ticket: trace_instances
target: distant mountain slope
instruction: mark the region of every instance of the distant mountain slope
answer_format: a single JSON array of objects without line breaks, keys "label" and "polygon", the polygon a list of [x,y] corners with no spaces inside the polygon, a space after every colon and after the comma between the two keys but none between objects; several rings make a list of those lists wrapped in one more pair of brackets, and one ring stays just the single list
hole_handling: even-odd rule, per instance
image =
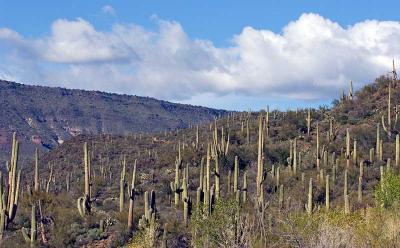
[{"label": "distant mountain slope", "polygon": [[[209,121],[215,117],[227,113],[226,111],[188,105],[172,103],[147,97],[113,94],[95,91],[73,90],[68,89],[26,85],[0,80],[0,148],[4,151],[8,145],[13,131],[17,131],[19,140],[27,144],[36,144],[48,148],[54,147],[68,139],[79,134],[124,134],[138,132],[150,132],[183,128],[191,124]],[[28,149],[33,146],[26,146],[23,150]]]}]

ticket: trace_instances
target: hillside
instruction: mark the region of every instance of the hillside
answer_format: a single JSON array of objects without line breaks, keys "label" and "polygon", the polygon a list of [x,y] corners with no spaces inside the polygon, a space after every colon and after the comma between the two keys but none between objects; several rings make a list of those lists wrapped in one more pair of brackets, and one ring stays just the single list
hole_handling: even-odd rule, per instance
[{"label": "hillside", "polygon": [[[34,154],[30,163],[19,163],[17,168],[22,168],[20,198],[16,218],[10,221],[4,234],[3,243],[6,247],[26,244],[19,229],[31,227],[31,207],[40,205],[42,217],[37,217],[43,228],[38,232],[37,244],[43,247],[170,247],[347,247],[398,247],[400,239],[399,193],[400,177],[400,137],[396,139],[400,124],[396,122],[397,112],[391,111],[390,137],[381,122],[382,116],[387,131],[388,89],[390,78],[382,77],[354,94],[353,99],[347,96],[335,101],[332,109],[321,108],[309,110],[231,113],[215,121],[188,128],[147,134],[111,135],[78,135],[47,153],[39,153],[37,191],[34,190]],[[391,109],[399,104],[400,88],[397,80],[391,90]],[[3,176],[8,174],[3,168]]]},{"label": "hillside", "polygon": [[120,135],[134,133],[152,132],[185,128],[192,124],[207,122],[226,113],[226,111],[188,105],[178,104],[146,97],[113,94],[95,91],[72,90],[68,89],[26,85],[0,80],[0,148],[9,147],[12,132],[17,131],[19,140],[28,145],[21,147],[28,152],[33,153],[33,144],[48,149],[53,148],[72,137],[82,134],[113,134]]}]

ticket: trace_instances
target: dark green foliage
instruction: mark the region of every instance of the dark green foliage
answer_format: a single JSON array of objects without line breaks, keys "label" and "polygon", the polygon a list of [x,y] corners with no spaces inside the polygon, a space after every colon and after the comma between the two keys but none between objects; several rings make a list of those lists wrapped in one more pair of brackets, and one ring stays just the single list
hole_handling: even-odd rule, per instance
[{"label": "dark green foliage", "polygon": [[381,180],[382,183],[377,186],[375,192],[376,199],[379,205],[384,207],[386,208],[390,208],[394,206],[399,206],[400,202],[400,176],[395,174],[394,173],[389,171],[390,172],[385,173],[384,177]]}]

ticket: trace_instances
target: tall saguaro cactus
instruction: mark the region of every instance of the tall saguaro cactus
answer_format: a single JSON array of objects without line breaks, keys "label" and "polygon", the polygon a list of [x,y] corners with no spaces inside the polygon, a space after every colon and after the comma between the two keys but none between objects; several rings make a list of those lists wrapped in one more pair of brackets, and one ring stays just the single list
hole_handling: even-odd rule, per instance
[{"label": "tall saguaro cactus", "polygon": [[311,123],[311,111],[309,107],[307,114],[307,119],[306,117],[307,125],[307,135],[310,135]]},{"label": "tall saguaro cactus", "polygon": [[260,197],[261,195],[263,179],[263,145],[262,143],[263,137],[262,118],[260,115],[259,120],[258,140],[258,148],[257,169],[256,188],[257,192],[257,196]]},{"label": "tall saguaro cactus", "polygon": [[243,189],[242,187],[243,200],[242,198],[243,203],[246,203],[247,201],[247,189],[248,191],[247,186],[247,172],[244,172],[243,179]]},{"label": "tall saguaro cactus", "polygon": [[353,100],[353,85],[352,81],[350,81],[349,90],[349,94],[348,98],[349,100]]},{"label": "tall saguaro cactus", "polygon": [[220,174],[219,163],[219,159],[217,155],[215,158],[215,198],[218,200],[220,197]]},{"label": "tall saguaro cactus", "polygon": [[346,162],[348,168],[350,165],[350,135],[349,128],[347,128],[346,131]]},{"label": "tall saguaro cactus", "polygon": [[39,192],[40,188],[39,177],[38,167],[39,167],[38,165],[39,161],[38,148],[36,148],[35,151],[35,160],[34,177],[34,190],[35,192]]},{"label": "tall saguaro cactus", "polygon": [[318,171],[320,167],[320,157],[321,159],[320,152],[320,147],[319,130],[319,124],[317,121],[316,128],[316,151],[317,167]]},{"label": "tall saguaro cactus", "polygon": [[326,175],[326,179],[325,194],[325,206],[326,210],[329,210],[330,208],[330,176],[328,175]]},{"label": "tall saguaro cactus", "polygon": [[395,85],[397,78],[397,73],[395,68],[394,61],[393,62],[392,79],[389,83],[388,88],[388,94],[387,109],[387,113],[386,122],[383,114],[382,117],[382,126],[384,130],[387,134],[390,140],[392,133],[392,132],[396,125],[397,119],[396,120],[393,124],[391,118],[391,98],[392,84]]},{"label": "tall saguaro cactus", "polygon": [[234,181],[233,185],[234,189],[234,193],[235,195],[238,190],[238,185],[239,171],[239,167],[238,158],[239,157],[235,156],[234,167]]},{"label": "tall saguaro cactus", "polygon": [[180,169],[182,161],[180,158],[180,155],[179,155],[175,162],[175,175],[174,182],[171,182],[170,184],[171,190],[174,194],[174,201],[175,207],[178,207],[180,195],[180,187],[179,183],[180,175]]},{"label": "tall saguaro cactus", "polygon": [[119,211],[122,212],[123,212],[125,199],[125,189],[126,181],[125,183],[126,167],[126,157],[124,156],[120,178],[120,188],[119,205]]},{"label": "tall saguaro cactus", "polygon": [[133,212],[134,208],[135,194],[135,186],[136,170],[137,162],[135,159],[132,175],[130,190],[129,200],[129,204],[128,221],[128,228],[131,232],[133,229],[134,214]]},{"label": "tall saguaro cactus", "polygon": [[312,202],[313,192],[313,181],[311,177],[309,183],[308,197],[308,201],[306,205],[305,206],[307,212],[310,216],[312,214],[313,206]]},{"label": "tall saguaro cactus", "polygon": [[78,198],[77,203],[78,210],[80,215],[83,217],[87,214],[91,214],[91,186],[90,179],[91,181],[90,170],[91,172],[90,165],[89,155],[88,151],[87,142],[85,142],[83,147],[84,155],[84,180],[85,178],[84,187],[84,196]]}]

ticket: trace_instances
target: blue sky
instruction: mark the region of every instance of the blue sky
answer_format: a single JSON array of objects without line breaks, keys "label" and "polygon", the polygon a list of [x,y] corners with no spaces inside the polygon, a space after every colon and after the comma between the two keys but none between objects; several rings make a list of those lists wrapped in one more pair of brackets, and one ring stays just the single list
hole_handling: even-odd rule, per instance
[{"label": "blue sky", "polygon": [[[9,1],[0,0],[0,77],[29,83],[87,89],[94,89],[131,94],[147,95],[167,100],[222,108],[246,110],[263,108],[268,104],[282,109],[327,104],[339,94],[340,89],[346,88],[349,80],[353,80],[356,88],[372,81],[377,76],[390,70],[390,60],[397,57],[400,53],[396,38],[400,37],[398,10],[400,4],[394,1],[188,1]],[[384,37],[377,41],[374,37]]]}]

